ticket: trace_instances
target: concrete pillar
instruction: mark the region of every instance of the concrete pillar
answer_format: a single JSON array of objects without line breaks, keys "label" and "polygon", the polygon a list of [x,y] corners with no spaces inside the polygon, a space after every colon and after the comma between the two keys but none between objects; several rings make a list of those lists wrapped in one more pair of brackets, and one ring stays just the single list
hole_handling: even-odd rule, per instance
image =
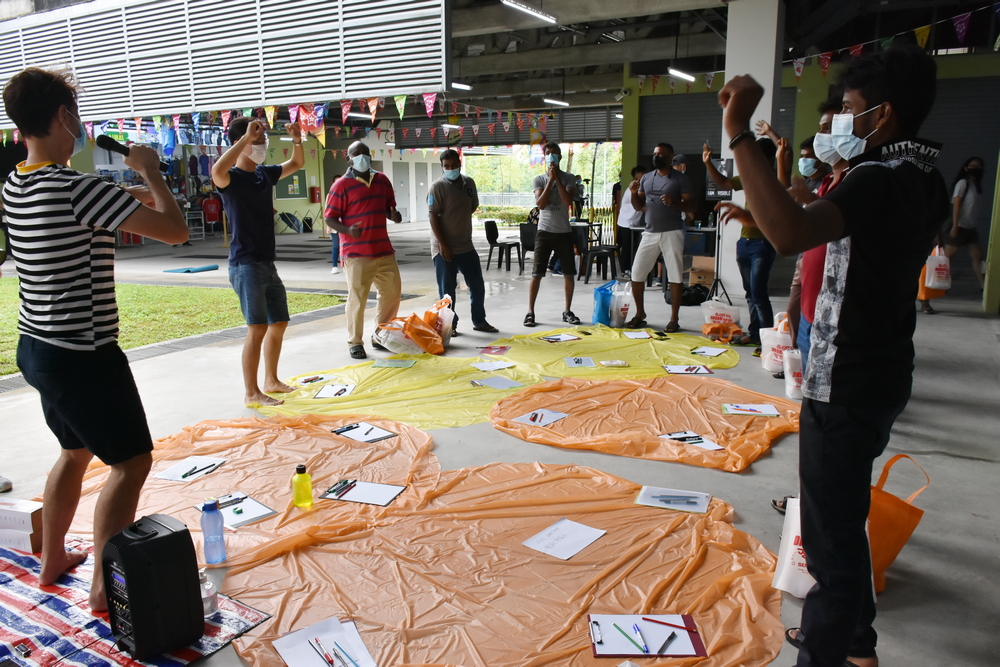
[{"label": "concrete pillar", "polygon": [[[728,28],[726,52],[726,80],[738,75],[749,74],[764,87],[765,93],[751,122],[751,130],[759,118],[771,122],[781,84],[781,66],[784,32],[784,6],[782,0],[735,0],[728,5]],[[721,276],[724,285],[731,297],[742,297],[744,293],[741,276],[736,261],[736,244],[739,238],[741,227],[740,223],[729,223],[723,233]],[[732,153],[728,147],[728,137],[723,129],[722,158],[732,158]],[[745,204],[745,198],[742,192],[735,192],[733,202],[741,206]]]}]

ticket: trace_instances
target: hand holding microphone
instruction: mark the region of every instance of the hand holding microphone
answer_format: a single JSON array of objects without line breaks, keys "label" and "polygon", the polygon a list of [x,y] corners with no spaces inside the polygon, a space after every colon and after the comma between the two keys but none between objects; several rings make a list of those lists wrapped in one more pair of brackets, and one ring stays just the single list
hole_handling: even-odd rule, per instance
[{"label": "hand holding microphone", "polygon": [[166,173],[169,169],[169,163],[159,160],[158,154],[148,147],[137,145],[130,147],[122,144],[106,135],[99,135],[96,139],[97,146],[110,151],[118,153],[126,157],[126,165],[141,172],[144,166],[147,171],[154,171],[158,168],[160,172]]}]

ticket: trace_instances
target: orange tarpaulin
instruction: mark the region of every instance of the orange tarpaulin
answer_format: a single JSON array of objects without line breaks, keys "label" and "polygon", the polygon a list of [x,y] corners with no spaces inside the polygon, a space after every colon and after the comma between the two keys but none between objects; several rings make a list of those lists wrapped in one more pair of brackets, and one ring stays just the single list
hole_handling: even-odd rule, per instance
[{"label": "orange tarpaulin", "polygon": [[[316,533],[330,541],[296,549],[287,555],[228,578],[222,591],[276,617],[236,642],[238,652],[255,665],[281,665],[271,643],[275,638],[333,616],[354,620],[370,652],[381,667],[576,667],[617,664],[593,657],[586,624],[588,613],[690,613],[707,647],[708,658],[640,659],[643,665],[747,666],[768,664],[781,647],[780,594],[770,586],[775,557],[756,540],[732,526],[732,507],[716,499],[705,516],[633,504],[640,485],[589,468],[535,464],[493,464],[443,473],[440,485],[417,509],[394,508],[378,525],[345,531],[332,524]],[[608,532],[566,562],[525,547],[521,543],[563,517]]]},{"label": "orange tarpaulin", "polygon": [[[598,381],[567,378],[534,385],[498,401],[489,416],[495,427],[526,441],[574,449],[586,449],[635,458],[680,462],[734,472],[744,469],[765,452],[780,434],[798,431],[799,405],[792,401],[751,391],[724,380],[691,375],[675,375],[645,380],[618,380]],[[723,403],[773,404],[780,413],[779,417],[740,416],[723,414]],[[658,436],[679,431],[692,431],[724,447],[714,451]],[[567,417],[543,427],[513,420],[541,408],[567,413]]]}]

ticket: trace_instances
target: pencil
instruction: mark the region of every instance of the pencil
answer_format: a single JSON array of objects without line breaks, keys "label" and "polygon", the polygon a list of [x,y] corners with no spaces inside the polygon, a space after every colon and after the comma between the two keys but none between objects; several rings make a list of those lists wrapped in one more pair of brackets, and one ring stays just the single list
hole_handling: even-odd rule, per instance
[{"label": "pencil", "polygon": [[641,646],[616,623],[613,623],[613,626],[640,651],[646,653]]},{"label": "pencil", "polygon": [[660,624],[679,629],[682,629],[691,633],[697,634],[697,629],[687,628],[689,627],[674,624],[650,618],[646,617],[642,617],[642,620],[646,621]]}]

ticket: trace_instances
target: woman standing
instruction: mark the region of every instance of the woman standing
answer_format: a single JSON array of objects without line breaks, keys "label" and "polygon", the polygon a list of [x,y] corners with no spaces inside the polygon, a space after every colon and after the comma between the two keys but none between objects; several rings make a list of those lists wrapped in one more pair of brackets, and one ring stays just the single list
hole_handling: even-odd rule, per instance
[{"label": "woman standing", "polygon": [[981,288],[984,286],[984,277],[981,269],[982,259],[982,251],[978,242],[978,233],[976,227],[982,202],[982,181],[984,170],[984,160],[978,157],[971,157],[965,163],[956,177],[953,186],[952,222],[950,232],[946,241],[945,255],[949,258],[953,257],[961,246],[967,246],[972,260],[973,269]]}]

